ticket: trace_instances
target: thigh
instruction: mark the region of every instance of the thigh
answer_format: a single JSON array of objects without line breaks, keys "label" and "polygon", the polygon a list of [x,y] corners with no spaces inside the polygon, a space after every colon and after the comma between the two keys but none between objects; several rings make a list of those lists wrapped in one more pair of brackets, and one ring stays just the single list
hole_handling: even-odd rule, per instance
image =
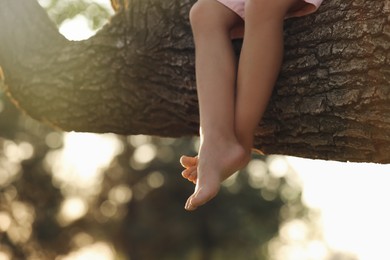
[{"label": "thigh", "polygon": [[215,0],[217,1],[235,13],[244,20],[245,12],[244,13],[245,7],[245,0]]},{"label": "thigh", "polygon": [[288,12],[290,8],[300,3],[301,0],[246,0],[245,10],[247,19],[251,12],[250,19],[256,19],[260,17],[266,19],[274,19],[283,20]]},{"label": "thigh", "polygon": [[[234,38],[238,38],[241,30],[242,31],[244,30],[238,28],[243,28],[243,22],[242,18],[233,11],[222,4],[216,0],[200,0],[195,3],[190,12],[190,19],[191,25],[193,29],[194,35],[198,32],[203,32],[201,33],[209,32],[213,34],[219,32],[225,32],[231,35],[239,35],[238,36],[234,36]],[[238,33],[235,31],[239,31]]]},{"label": "thigh", "polygon": [[194,5],[191,10],[190,15],[190,19],[192,23],[196,19],[198,23],[206,24],[225,27],[230,29],[236,26],[241,23],[242,23],[242,19],[233,11],[220,3],[219,1],[215,0],[198,0]]}]

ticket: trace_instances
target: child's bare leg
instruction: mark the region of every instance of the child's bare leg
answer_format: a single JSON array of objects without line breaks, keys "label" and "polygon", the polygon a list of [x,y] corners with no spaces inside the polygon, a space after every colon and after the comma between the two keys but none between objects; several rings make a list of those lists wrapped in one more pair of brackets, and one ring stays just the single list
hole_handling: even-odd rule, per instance
[{"label": "child's bare leg", "polygon": [[198,158],[197,174],[193,180],[196,184],[195,191],[188,200],[186,204],[186,210],[193,210],[205,203],[216,195],[219,190],[221,181],[227,178],[239,167],[245,156],[244,151],[237,141],[234,131],[234,90],[236,75],[236,62],[230,38],[230,31],[233,26],[242,22],[237,15],[216,1],[212,0],[200,0],[191,8],[190,18],[194,36],[196,52],[196,63],[197,83],[200,113],[200,127],[201,143]]},{"label": "child's bare leg", "polygon": [[[274,84],[281,65],[283,50],[283,22],[287,10],[299,9],[307,3],[299,0],[274,1],[264,0],[252,0],[246,2],[246,15],[247,25],[245,30],[248,37],[245,38],[240,61],[238,85],[239,90],[236,108],[237,118],[235,124],[237,130],[238,130],[240,142],[245,146],[247,151],[252,146],[253,140],[253,133],[265,109]],[[196,179],[196,168],[198,161],[196,157],[183,156],[181,159],[182,166],[186,168],[182,174],[192,181]]]},{"label": "child's bare leg", "polygon": [[236,114],[235,124],[237,137],[246,150],[250,151],[253,146],[253,136],[256,128],[265,110],[281,67],[283,52],[283,24],[285,15],[291,7],[299,1],[295,0],[247,0],[245,10],[246,17],[245,28],[245,34],[239,63],[237,87]]}]

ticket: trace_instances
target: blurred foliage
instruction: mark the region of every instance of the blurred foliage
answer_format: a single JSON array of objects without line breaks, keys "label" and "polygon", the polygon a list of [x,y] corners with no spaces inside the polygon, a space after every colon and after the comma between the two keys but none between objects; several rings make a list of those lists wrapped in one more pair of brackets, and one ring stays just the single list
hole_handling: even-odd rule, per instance
[{"label": "blurred foliage", "polygon": [[[58,178],[63,150],[62,133],[56,132],[20,114],[7,100],[2,100],[1,122],[13,122],[14,128],[4,137],[0,137],[0,254],[7,255],[6,259],[156,259],[244,259],[287,259],[275,256],[280,248],[291,243],[287,229],[303,226],[300,240],[294,242],[302,246],[314,239],[319,239],[313,220],[316,216],[301,203],[301,191],[295,175],[281,157],[270,157],[254,158],[246,169],[226,181],[219,195],[209,203],[193,213],[186,212],[183,207],[186,199],[193,191],[193,184],[183,179],[180,174],[182,169],[178,162],[181,154],[195,154],[197,139],[166,139],[144,136],[108,136],[119,143],[118,152],[109,165],[103,169],[101,177],[95,175],[96,185],[81,185],[72,169],[65,173],[70,177],[62,179]],[[87,249],[102,253],[92,256],[84,254],[84,258],[78,258]],[[69,201],[72,205],[64,214],[64,205]],[[73,150],[76,156],[83,157],[79,151]]]},{"label": "blurred foliage", "polygon": [[[12,137],[9,132],[6,138],[0,139],[0,190],[0,217],[1,251],[6,252],[14,259],[52,259],[98,241],[107,241],[123,259],[239,259],[243,254],[248,259],[267,259],[267,242],[277,234],[280,221],[306,216],[306,210],[300,202],[299,187],[295,187],[284,177],[274,177],[266,172],[261,176],[257,175],[253,177],[249,172],[244,172],[229,181],[215,200],[193,213],[186,212],[183,208],[185,200],[192,193],[193,185],[180,177],[181,167],[178,163],[180,154],[193,154],[195,150],[191,139],[163,139],[148,137],[117,137],[122,143],[121,152],[104,172],[97,194],[82,197],[88,204],[88,209],[82,217],[65,224],[58,220],[61,206],[68,196],[79,195],[77,189],[64,190],[65,185],[55,185],[53,178],[53,162],[50,158],[55,150],[61,149],[61,141],[48,138],[53,135],[53,131],[20,114],[7,101],[2,101],[5,108],[1,114],[4,122],[15,121]],[[148,159],[139,156],[142,151],[149,151]],[[263,170],[265,165],[261,158],[254,161],[260,164]],[[279,213],[284,207],[284,214]],[[56,133],[58,139],[61,133]]]},{"label": "blurred foliage", "polygon": [[[301,203],[301,189],[294,174],[279,157],[256,157],[245,170],[226,181],[219,195],[212,201],[192,214],[183,209],[186,199],[193,191],[193,184],[181,178],[180,154],[196,154],[196,138],[166,139],[143,136],[110,136],[118,144],[118,152],[109,165],[100,169],[102,175],[94,175],[95,185],[85,186],[77,182],[77,176],[70,170],[59,179],[58,173],[69,168],[61,166],[64,133],[57,132],[23,115],[0,93],[0,259],[146,259],[216,259],[282,259],[275,256],[278,249],[289,243],[289,236],[280,232],[298,221],[306,228],[299,243],[303,244],[312,239],[319,239],[312,220],[315,216]],[[80,13],[90,18],[95,26],[100,26],[110,12],[89,1],[43,1],[51,16],[58,24]],[[277,170],[271,165],[282,165],[282,169]],[[84,164],[97,163],[92,159]],[[76,149],[72,153],[80,152]]]}]

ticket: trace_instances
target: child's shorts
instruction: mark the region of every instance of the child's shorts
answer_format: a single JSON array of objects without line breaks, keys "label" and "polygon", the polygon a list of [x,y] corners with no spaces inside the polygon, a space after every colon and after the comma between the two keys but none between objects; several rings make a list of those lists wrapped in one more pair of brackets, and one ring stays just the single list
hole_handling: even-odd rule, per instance
[{"label": "child's shorts", "polygon": [[[315,12],[321,4],[323,0],[301,0],[307,3],[301,7],[303,8],[296,9],[287,14],[287,18],[290,17],[298,17],[306,15]],[[243,19],[245,18],[245,11],[244,13],[245,5],[245,0],[216,0],[226,6],[230,9],[232,10],[236,13]],[[268,1],[272,1],[274,0],[270,0]]]}]

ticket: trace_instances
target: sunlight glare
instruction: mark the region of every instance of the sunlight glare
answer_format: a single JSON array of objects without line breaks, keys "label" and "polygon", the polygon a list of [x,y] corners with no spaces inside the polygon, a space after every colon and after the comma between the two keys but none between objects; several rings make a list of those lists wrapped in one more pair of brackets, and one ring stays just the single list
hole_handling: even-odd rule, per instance
[{"label": "sunlight glare", "polygon": [[130,201],[131,201],[133,194],[131,189],[127,186],[123,184],[114,187],[109,191],[108,198],[118,204],[124,204],[129,202]]},{"label": "sunlight glare", "polygon": [[91,260],[89,259],[98,260],[114,260],[115,258],[115,253],[113,249],[108,243],[103,242],[99,242],[82,248],[77,251],[71,252],[69,255],[61,257],[61,256],[56,258],[56,260]]},{"label": "sunlight glare", "polygon": [[149,144],[152,140],[153,139],[149,136],[145,135],[132,135],[127,138],[129,144],[133,146],[134,147],[138,147],[145,144]]},{"label": "sunlight glare", "polygon": [[301,241],[305,241],[306,237],[306,233],[308,232],[307,225],[304,221],[296,219],[283,224],[280,231],[280,235],[283,239],[288,240]]},{"label": "sunlight glare", "polygon": [[388,201],[390,194],[390,165],[359,163],[326,162],[318,160],[310,160],[292,157],[288,157],[287,160],[299,175],[303,183],[303,201],[308,207],[320,210],[323,228],[324,238],[331,248],[337,251],[354,252],[360,260],[385,259],[390,259],[390,253],[388,249],[390,244],[390,205]]},{"label": "sunlight glare", "polygon": [[265,185],[267,177],[268,169],[268,167],[266,163],[262,160],[255,159],[251,161],[250,161],[247,167],[249,174],[249,183],[251,187],[256,188],[263,188]]},{"label": "sunlight glare", "polygon": [[59,160],[54,160],[53,171],[54,177],[56,181],[65,184],[67,184],[76,189],[80,189],[86,192],[90,189],[89,192],[94,192],[92,189],[96,188],[96,185],[100,184],[102,174],[117,154],[121,153],[123,149],[122,144],[115,135],[110,134],[98,135],[100,134],[80,133],[69,133],[64,135],[64,146],[61,153],[57,155]]},{"label": "sunlight glare", "polygon": [[164,177],[161,173],[156,171],[149,174],[147,178],[147,182],[150,187],[155,189],[160,187],[163,186],[164,182]]},{"label": "sunlight glare", "polygon": [[326,247],[322,241],[315,240],[308,242],[307,249],[308,259],[326,259],[326,257],[328,253],[328,251]]},{"label": "sunlight glare", "polygon": [[3,232],[7,231],[11,224],[11,219],[10,215],[6,212],[0,212],[0,233]]},{"label": "sunlight glare", "polygon": [[8,227],[7,233],[11,241],[17,244],[24,243],[28,241],[32,233],[32,225],[35,219],[34,208],[27,204],[23,203],[19,201],[13,201],[11,205],[11,209],[13,218],[12,224]]},{"label": "sunlight glare", "polygon": [[45,142],[49,148],[54,149],[60,148],[63,143],[63,134],[56,132],[50,132],[45,138]]},{"label": "sunlight glare", "polygon": [[118,209],[116,204],[114,203],[110,200],[105,200],[100,206],[100,211],[105,217],[110,218],[114,216],[117,212]]},{"label": "sunlight glare", "polygon": [[68,197],[62,202],[61,207],[59,214],[57,218],[59,223],[62,225],[66,225],[82,217],[87,213],[88,207],[87,203],[81,198],[75,197]]},{"label": "sunlight glare", "polygon": [[280,156],[269,156],[268,158],[267,156],[267,161],[269,169],[271,176],[275,177],[276,178],[281,178],[287,175],[287,174],[289,170],[289,166],[284,157]]},{"label": "sunlight glare", "polygon": [[6,253],[1,251],[1,248],[0,250],[0,260],[10,260],[11,259],[9,255]]},{"label": "sunlight glare", "polygon": [[38,0],[39,4],[43,7],[46,8],[51,4],[52,0]]},{"label": "sunlight glare", "polygon": [[276,199],[277,197],[277,193],[274,191],[263,188],[264,189],[261,189],[260,193],[262,197],[265,201],[272,201]]},{"label": "sunlight glare", "polygon": [[[60,26],[59,31],[63,36],[69,40],[78,41],[84,40],[89,38],[95,34],[98,30],[92,30],[90,26],[90,20],[82,15],[80,14],[70,19],[66,19]],[[89,2],[100,5],[105,8],[112,14],[114,13],[114,10],[112,9],[111,2],[107,0],[89,0]],[[45,8],[49,7],[53,0],[38,0],[40,5]],[[91,9],[95,7],[91,5]],[[72,0],[75,1],[77,0]]]},{"label": "sunlight glare", "polygon": [[157,150],[154,144],[144,144],[140,146],[136,148],[136,149],[133,156],[135,161],[138,163],[142,164],[146,164],[153,160],[156,156],[157,154]]},{"label": "sunlight glare", "polygon": [[5,156],[7,157],[9,161],[14,163],[18,163],[24,160],[26,160],[32,157],[34,153],[34,149],[32,145],[31,144],[26,142],[22,142],[19,144],[17,144],[11,141],[5,141],[3,147]]},{"label": "sunlight glare", "polygon": [[272,239],[268,245],[268,250],[270,253],[270,259],[275,260],[313,260],[334,259],[329,257],[329,251],[326,244],[320,239],[316,233],[313,234],[305,221],[295,219],[282,224],[279,236]]},{"label": "sunlight glare", "polygon": [[93,243],[94,241],[93,237],[89,234],[84,232],[80,232],[78,233],[72,237],[72,244],[73,244],[77,247],[82,248],[80,247],[84,247]]},{"label": "sunlight glare", "polygon": [[[9,181],[10,183],[11,175],[7,170],[3,169],[0,168],[0,187],[3,187],[8,186]],[[2,165],[3,167],[3,162]]]},{"label": "sunlight glare", "polygon": [[65,20],[61,25],[59,30],[61,34],[65,36],[68,40],[78,41],[87,39],[94,35],[96,32],[90,29],[89,25],[89,21],[85,16],[81,15],[78,15],[74,17],[75,18]]}]

